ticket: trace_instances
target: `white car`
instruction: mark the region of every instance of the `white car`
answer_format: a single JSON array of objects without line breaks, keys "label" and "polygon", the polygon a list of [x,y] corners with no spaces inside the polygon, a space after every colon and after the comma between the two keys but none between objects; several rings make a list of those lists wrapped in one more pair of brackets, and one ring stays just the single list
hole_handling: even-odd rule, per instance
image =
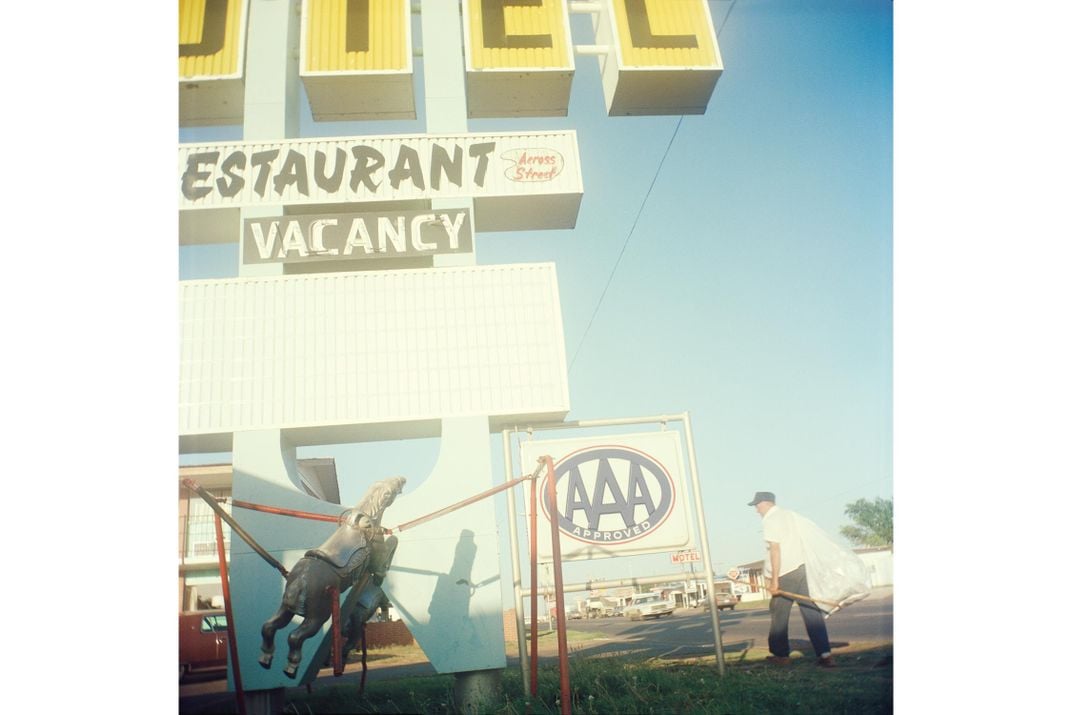
[{"label": "white car", "polygon": [[661,598],[658,594],[650,593],[646,594],[638,594],[634,596],[631,603],[624,608],[623,615],[633,620],[651,618],[658,618],[664,615],[670,616],[673,612],[675,607],[673,602]]}]

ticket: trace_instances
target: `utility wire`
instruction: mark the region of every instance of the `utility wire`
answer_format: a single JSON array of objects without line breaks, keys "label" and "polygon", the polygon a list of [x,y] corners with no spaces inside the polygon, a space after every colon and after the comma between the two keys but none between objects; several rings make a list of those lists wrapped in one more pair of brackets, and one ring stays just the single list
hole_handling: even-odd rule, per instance
[{"label": "utility wire", "polygon": [[[607,292],[634,232],[661,171],[663,165],[681,126],[684,116],[681,114],[670,139],[636,215],[635,219],[625,239],[609,276],[567,369],[568,374],[580,353],[589,332],[599,311]],[[737,0],[733,0],[722,22],[722,27],[716,31],[716,40],[718,39],[736,4]]]},{"label": "utility wire", "polygon": [[679,119],[645,195],[630,229],[622,246],[609,276],[572,359],[567,371],[571,370],[574,363],[582,348],[587,335],[594,321],[629,243],[642,215],[646,204],[660,173],[661,169],[681,125],[683,118],[683,114]]}]

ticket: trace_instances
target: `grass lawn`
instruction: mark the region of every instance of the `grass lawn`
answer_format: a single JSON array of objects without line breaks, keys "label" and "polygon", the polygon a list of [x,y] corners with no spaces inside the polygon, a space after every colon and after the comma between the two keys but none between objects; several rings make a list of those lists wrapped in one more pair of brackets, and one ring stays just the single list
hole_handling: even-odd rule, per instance
[{"label": "grass lawn", "polygon": [[[576,714],[712,714],[812,713],[856,715],[893,712],[893,646],[889,643],[876,643],[835,650],[838,669],[819,668],[811,658],[795,652],[791,665],[777,666],[765,663],[766,650],[727,656],[724,676],[719,676],[714,657],[680,659],[619,656],[585,656],[582,650],[572,653],[569,660],[572,709]],[[415,713],[440,714],[460,712],[453,699],[454,676],[448,674],[369,682],[363,694],[355,687],[317,683],[310,692],[297,688],[287,691],[286,713],[300,714],[339,713]],[[553,658],[542,658],[536,698],[526,698],[519,668],[509,668],[503,673],[501,695],[481,708],[480,713],[560,713],[558,664]],[[392,665],[423,657],[407,650],[396,657],[384,652],[370,652],[370,664],[375,656],[389,659]],[[545,633],[540,639],[540,654],[554,653],[553,633]],[[571,642],[584,636],[568,632]]]}]

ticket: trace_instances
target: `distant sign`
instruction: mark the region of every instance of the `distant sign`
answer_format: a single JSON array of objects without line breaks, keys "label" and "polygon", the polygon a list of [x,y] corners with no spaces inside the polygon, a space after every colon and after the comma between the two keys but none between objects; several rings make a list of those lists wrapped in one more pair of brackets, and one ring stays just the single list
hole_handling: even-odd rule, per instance
[{"label": "distant sign", "polygon": [[467,208],[431,211],[406,211],[316,215],[298,215],[244,220],[242,243],[244,263],[289,263],[338,260],[417,257],[438,254],[472,252],[472,216]]},{"label": "distant sign", "polygon": [[671,554],[671,561],[676,564],[694,562],[699,562],[701,559],[699,552],[694,549],[691,550],[681,551]]},{"label": "distant sign", "polygon": [[[692,547],[691,517],[684,491],[683,460],[678,432],[668,431],[564,440],[530,441],[522,443],[522,461],[527,465],[546,453],[554,459],[556,483],[551,485],[545,477],[541,483],[538,504],[529,506],[539,511],[538,558],[542,561],[551,559],[550,524],[556,524],[560,532],[562,558],[567,561],[687,549]],[[559,514],[551,515],[549,491],[555,489]]]}]

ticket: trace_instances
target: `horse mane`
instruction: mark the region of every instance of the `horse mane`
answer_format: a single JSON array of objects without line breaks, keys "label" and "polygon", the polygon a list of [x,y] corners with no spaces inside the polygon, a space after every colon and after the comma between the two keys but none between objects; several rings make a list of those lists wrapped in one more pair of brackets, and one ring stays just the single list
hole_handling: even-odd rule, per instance
[{"label": "horse mane", "polygon": [[366,515],[375,522],[378,522],[386,508],[391,505],[396,497],[401,492],[406,481],[404,477],[396,476],[373,483],[355,508],[356,512]]}]

